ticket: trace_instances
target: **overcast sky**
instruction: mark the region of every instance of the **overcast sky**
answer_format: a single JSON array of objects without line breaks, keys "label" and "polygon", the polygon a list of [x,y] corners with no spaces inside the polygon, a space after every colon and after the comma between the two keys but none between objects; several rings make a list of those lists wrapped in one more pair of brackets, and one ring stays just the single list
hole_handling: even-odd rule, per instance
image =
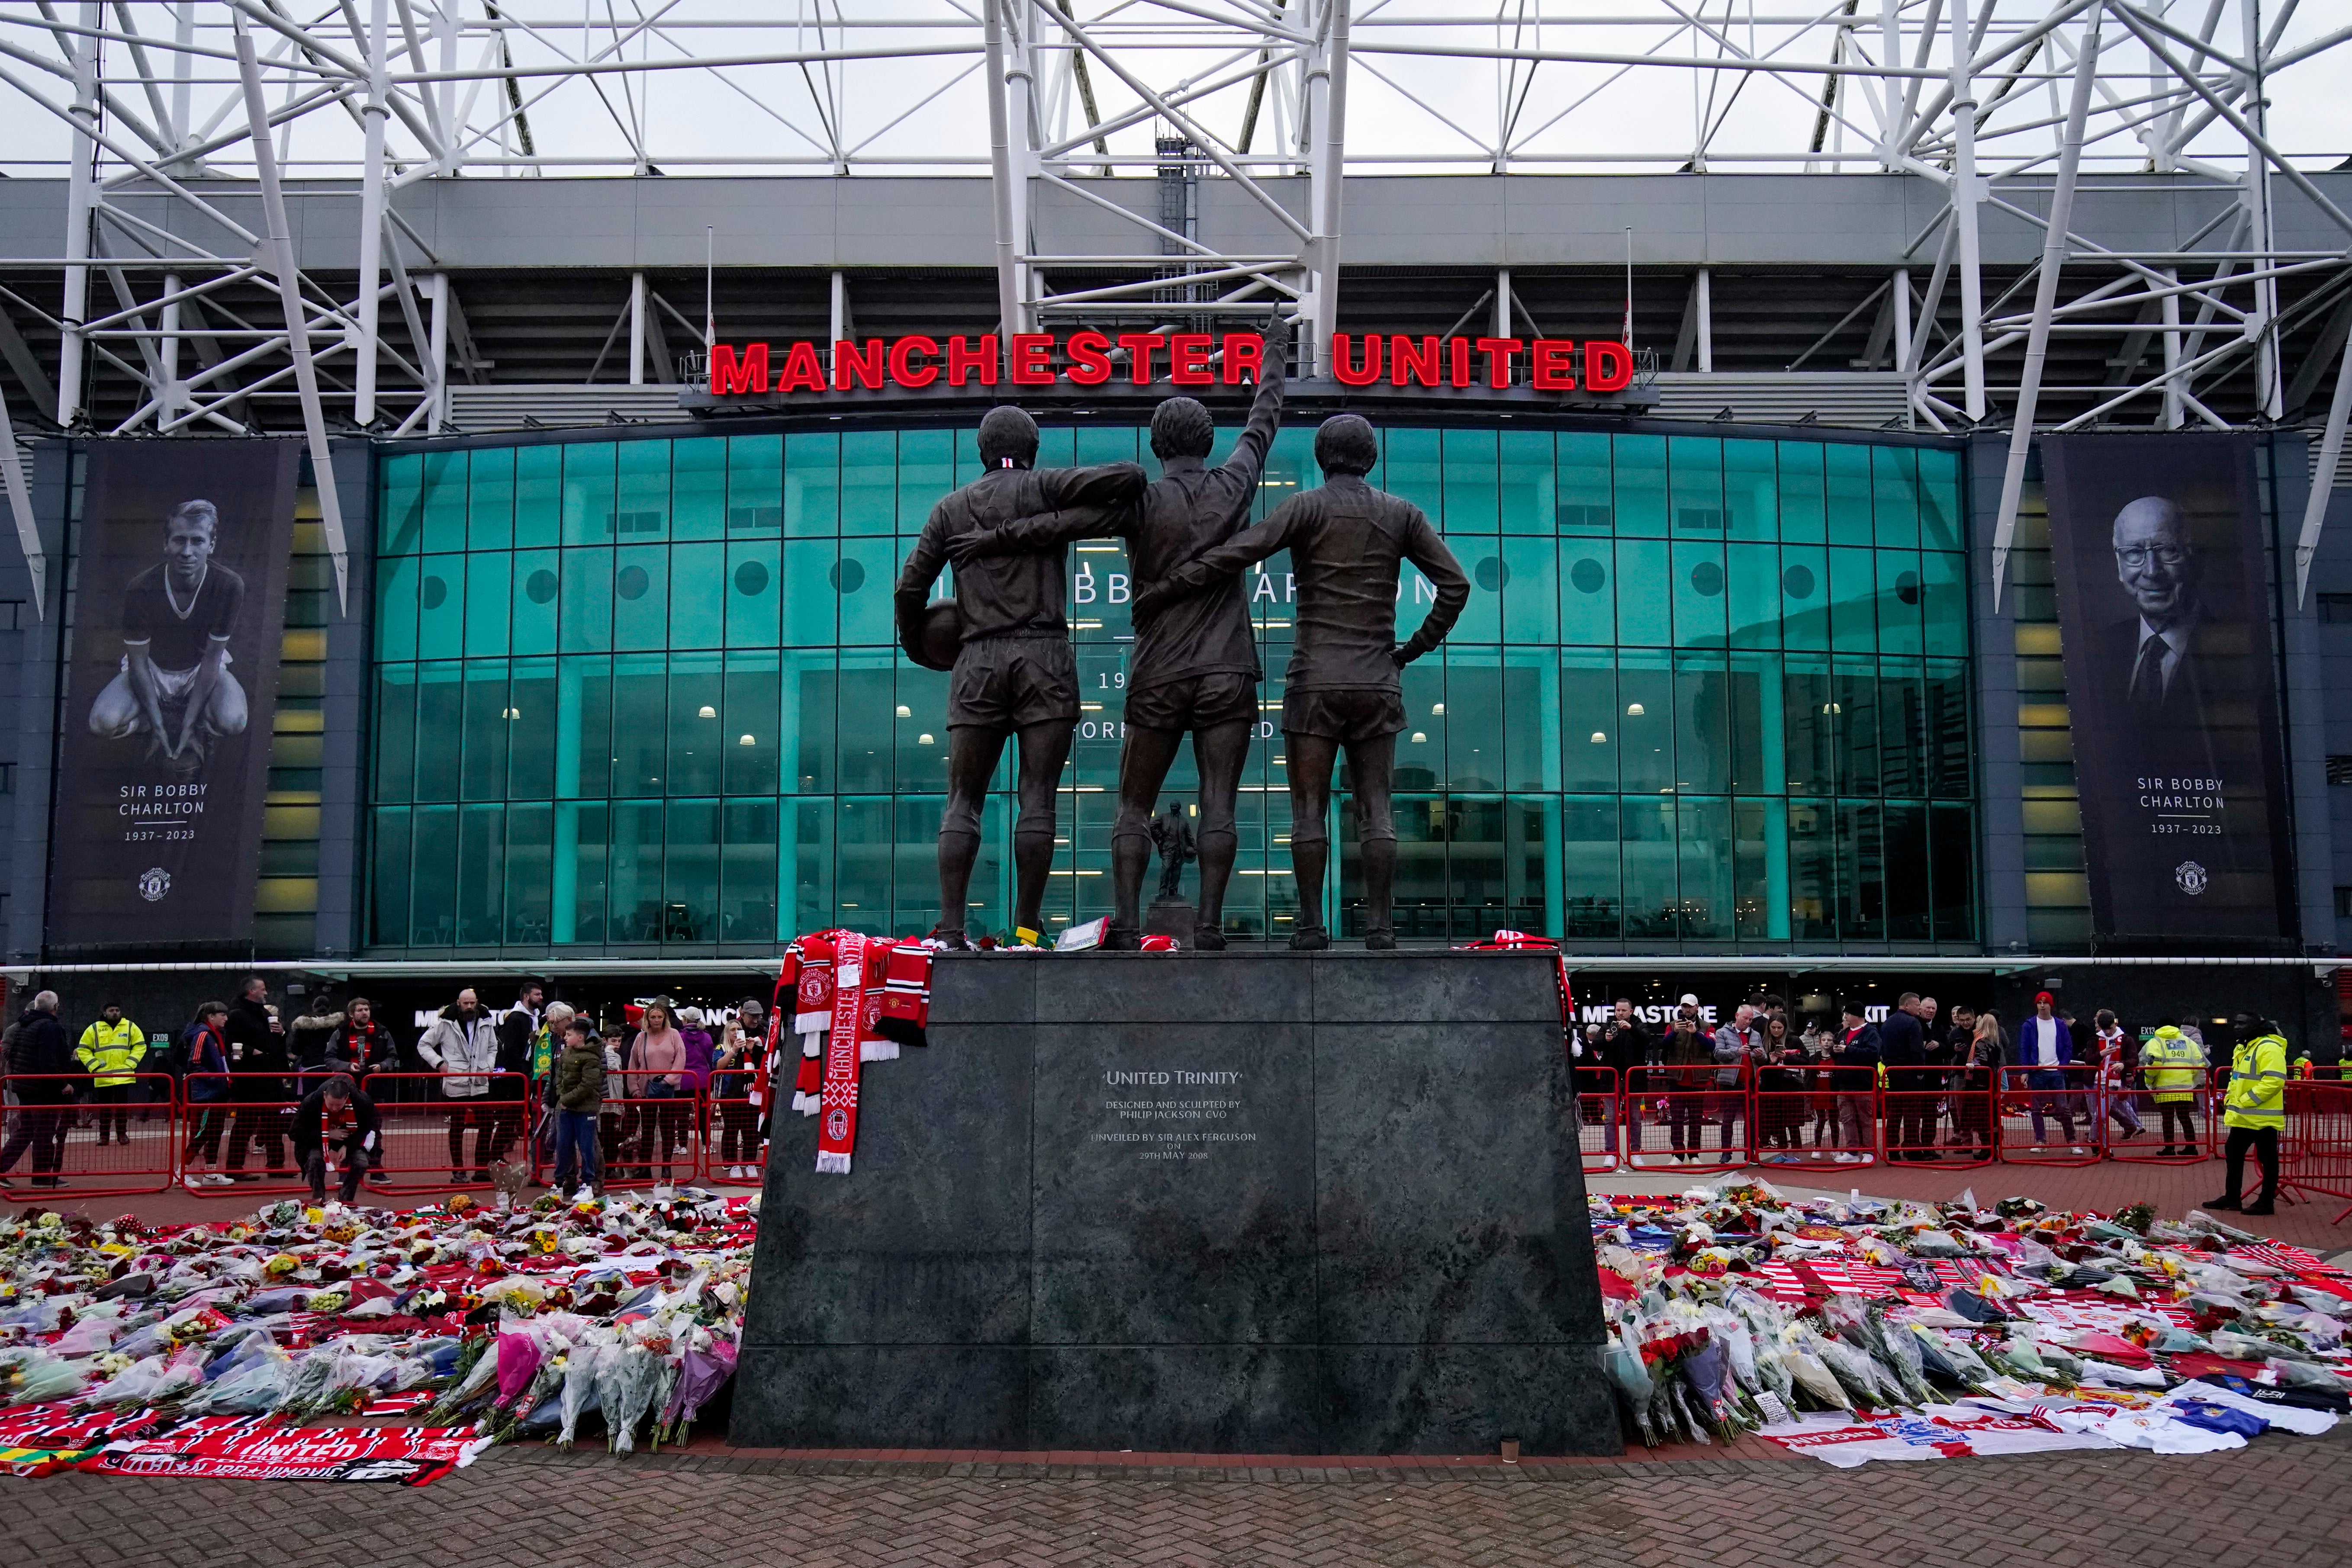
[{"label": "overcast sky", "polygon": [[[1509,64],[1382,53],[1384,46],[1472,43],[1682,57],[1739,52],[1817,64],[1831,57],[1832,30],[1794,26],[1843,8],[1714,0],[1358,0],[1346,147],[1357,169],[1486,169],[1506,124],[1516,170],[1674,169],[1690,156],[1705,122],[1710,168],[1803,167],[1830,78],[1579,63]],[[886,167],[985,170],[989,134],[976,54],[965,51],[819,67],[752,66],[520,82],[537,152],[566,162],[550,172],[625,173],[640,155],[671,173],[756,172],[752,159],[788,158],[818,173],[836,148]],[[508,0],[506,44],[517,66],[616,55],[677,61],[797,47],[923,49],[972,45],[977,0]],[[1225,137],[1239,138],[1256,49],[1238,31],[1203,40],[1193,17],[1145,0],[1073,0],[1076,16],[1156,89],[1230,74],[1234,84],[1186,110]],[[71,86],[34,62],[62,57],[34,4],[0,0],[0,168],[15,175],[58,174],[68,145],[64,123],[19,88],[64,104]],[[2351,43],[2279,74],[2269,85],[2271,140],[2305,168],[2333,167],[2352,152]],[[1990,112],[1985,165],[1993,171],[2049,148],[2046,125],[2002,137],[2002,129],[2063,116],[2065,83],[2028,78]],[[305,116],[284,139],[292,173],[343,172],[361,144],[356,113],[332,105]],[[2107,22],[2098,130],[2113,131],[2147,80],[2148,48]],[[1849,171],[1875,167],[1866,150],[1880,120],[1876,85],[1846,78],[1840,86],[1822,167],[1843,145]],[[1081,131],[1086,121],[1062,50],[1040,51],[1040,110],[1048,140]],[[152,123],[170,112],[174,87],[140,83],[126,44],[105,45],[122,109]],[[232,63],[205,57],[188,93],[196,122],[237,123]],[[2308,0],[2287,15],[2283,50],[2352,22],[2347,0]],[[507,94],[502,83],[467,83],[438,90],[477,131],[495,124]],[[2268,31],[2284,0],[2221,0],[2216,47],[2242,51],[2248,5]],[[1280,83],[1263,101],[1252,152],[1276,152],[1277,129],[1297,127]],[[1117,119],[1141,100],[1099,62],[1088,72],[1099,114]],[[200,47],[228,49],[228,6],[215,0],[194,6]],[[2193,34],[2210,0],[2144,0],[2143,8]],[[2098,141],[2092,167],[2137,169],[2146,154],[2127,135]],[[1993,36],[2013,32],[2046,13],[2049,0],[2000,0]],[[1846,47],[1874,59],[1882,47],[1876,0],[1858,0],[1861,22]],[[1114,153],[1148,158],[1155,126],[1148,118],[1111,136]],[[469,177],[497,177],[502,150],[497,135],[471,141]],[[2191,149],[2236,162],[2243,141],[2217,123]],[[461,68],[496,64],[496,42],[481,31],[459,40]],[[333,37],[348,48],[337,5],[278,0],[288,15],[332,18]],[[171,6],[131,5],[142,33],[169,37]],[[1219,14],[1277,0],[1181,0],[1189,11]],[[417,0],[425,61],[439,68],[429,4]],[[391,146],[412,161],[422,154],[416,137],[394,119]],[[244,148],[218,156],[226,172],[249,171]],[[292,78],[270,72],[269,100],[285,101]],[[2055,69],[2065,71],[2078,29],[2069,26]],[[1902,0],[1906,17],[1925,16],[1931,0]],[[177,74],[169,55],[148,55],[159,76]],[[481,22],[483,0],[465,0],[463,16]],[[56,16],[78,18],[80,5],[58,0]],[[1927,63],[1948,58],[1940,37]],[[2045,50],[2029,70],[2054,68]]]}]

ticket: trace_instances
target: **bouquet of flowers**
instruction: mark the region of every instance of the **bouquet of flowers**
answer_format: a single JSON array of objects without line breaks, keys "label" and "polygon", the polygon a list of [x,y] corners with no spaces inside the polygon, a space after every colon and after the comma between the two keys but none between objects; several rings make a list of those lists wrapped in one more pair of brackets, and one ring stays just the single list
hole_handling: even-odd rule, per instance
[{"label": "bouquet of flowers", "polygon": [[560,1396],[560,1427],[555,1440],[560,1448],[568,1452],[574,1442],[578,1422],[584,1413],[600,1408],[598,1398],[600,1375],[604,1358],[617,1354],[607,1332],[593,1330],[591,1338],[573,1343],[562,1357],[563,1377]]}]

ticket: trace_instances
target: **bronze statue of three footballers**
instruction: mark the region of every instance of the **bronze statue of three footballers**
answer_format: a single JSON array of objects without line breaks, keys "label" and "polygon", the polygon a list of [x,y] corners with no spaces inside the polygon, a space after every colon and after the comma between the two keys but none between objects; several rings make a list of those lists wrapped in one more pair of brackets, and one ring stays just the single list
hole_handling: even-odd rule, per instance
[{"label": "bronze statue of three footballers", "polygon": [[[1055,791],[1079,709],[1066,619],[1065,548],[1075,538],[1113,537],[1126,541],[1136,588],[1118,810],[1112,839],[1114,908],[1107,946],[1129,950],[1139,946],[1140,890],[1152,852],[1151,821],[1162,782],[1188,734],[1200,777],[1198,946],[1223,948],[1223,904],[1236,856],[1235,805],[1263,680],[1243,580],[1244,569],[1287,549],[1298,593],[1283,708],[1298,913],[1293,948],[1327,948],[1321,897],[1328,860],[1328,802],[1334,765],[1344,753],[1364,862],[1367,948],[1392,948],[1395,840],[1391,800],[1396,735],[1406,727],[1399,670],[1442,642],[1467,601],[1467,579],[1423,512],[1365,483],[1379,456],[1371,425],[1353,413],[1325,421],[1314,442],[1325,485],[1294,496],[1260,526],[1245,527],[1279,418],[1284,388],[1281,352],[1272,344],[1247,423],[1223,465],[1208,466],[1214,423],[1197,400],[1171,397],[1154,410],[1150,440],[1162,476],[1147,484],[1135,465],[1036,471],[1036,426],[1016,408],[992,409],[979,432],[986,474],[935,507],[896,590],[901,643],[919,664],[954,670],[950,700],[950,798],[940,835],[942,941],[962,946],[981,801],[1006,739],[1018,737],[1020,812],[1014,834],[1016,940],[1036,943],[1055,826]],[[1435,589],[1435,604],[1408,642],[1395,641],[1399,576],[1410,559]],[[945,560],[956,564],[954,607],[924,603]]]}]

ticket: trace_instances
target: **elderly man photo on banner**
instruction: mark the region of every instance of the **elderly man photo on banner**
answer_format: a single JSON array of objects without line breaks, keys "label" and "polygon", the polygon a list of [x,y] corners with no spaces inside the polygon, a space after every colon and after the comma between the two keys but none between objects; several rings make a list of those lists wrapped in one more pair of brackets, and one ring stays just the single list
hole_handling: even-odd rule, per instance
[{"label": "elderly man photo on banner", "polygon": [[[1200,779],[1200,823],[1196,837],[1202,883],[1194,945],[1204,949],[1223,949],[1222,908],[1237,852],[1236,801],[1263,678],[1242,581],[1238,575],[1148,620],[1138,615],[1127,675],[1118,809],[1110,841],[1115,907],[1105,946],[1133,951],[1141,941],[1140,893],[1155,841],[1151,824],[1160,789],[1188,733]],[[1268,345],[1248,421],[1223,465],[1207,466],[1215,432],[1210,411],[1191,396],[1165,399],[1153,412],[1150,441],[1163,475],[1145,486],[1139,503],[1103,517],[1093,507],[1041,515],[951,539],[948,547],[959,568],[1016,552],[1057,552],[1080,538],[1114,537],[1125,541],[1136,586],[1145,590],[1202,550],[1227,541],[1246,524],[1280,417],[1285,382],[1281,349]]]},{"label": "elderly man photo on banner", "polygon": [[2295,950],[2298,917],[2270,619],[2271,568],[2256,479],[2253,434],[2053,434],[2041,438],[2052,555],[2095,936],[2103,942],[2154,951],[2183,940],[2230,941]]}]

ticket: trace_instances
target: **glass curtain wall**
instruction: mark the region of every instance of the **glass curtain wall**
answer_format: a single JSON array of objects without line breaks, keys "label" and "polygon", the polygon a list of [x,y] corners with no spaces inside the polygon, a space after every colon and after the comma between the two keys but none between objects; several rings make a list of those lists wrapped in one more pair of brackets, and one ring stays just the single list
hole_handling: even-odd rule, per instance
[{"label": "glass curtain wall", "polygon": [[[1403,672],[1410,727],[1398,745],[1399,934],[1459,940],[1509,926],[1631,951],[1895,951],[1970,947],[1977,940],[1965,561],[1957,455],[1914,444],[1512,428],[1390,426],[1374,481],[1425,509],[1471,577],[1471,602],[1445,646]],[[920,934],[940,917],[932,848],[945,793],[945,675],[913,667],[894,648],[890,605],[895,573],[934,501],[979,473],[971,430],[930,428],[491,445],[387,456],[382,479],[368,946],[378,954],[756,951],[824,926]],[[1130,584],[1122,546],[1104,539],[1071,549],[1071,607],[1085,706],[1066,780],[1049,918],[1055,927],[1106,913]],[[1248,580],[1268,678],[1241,803],[1241,860],[1226,914],[1234,937],[1281,939],[1297,919],[1280,710],[1294,592],[1281,556]],[[1009,763],[990,807],[970,915],[975,931],[1010,924]],[[1137,427],[1047,427],[1041,463],[1152,462]],[[1262,487],[1259,516],[1317,478],[1307,427],[1280,434]],[[1342,852],[1327,915],[1343,934],[1360,929],[1356,841],[1343,795],[1331,822]],[[1408,568],[1398,614],[1409,630],[1434,596]],[[1165,793],[1189,808],[1196,780],[1186,755]]]}]

